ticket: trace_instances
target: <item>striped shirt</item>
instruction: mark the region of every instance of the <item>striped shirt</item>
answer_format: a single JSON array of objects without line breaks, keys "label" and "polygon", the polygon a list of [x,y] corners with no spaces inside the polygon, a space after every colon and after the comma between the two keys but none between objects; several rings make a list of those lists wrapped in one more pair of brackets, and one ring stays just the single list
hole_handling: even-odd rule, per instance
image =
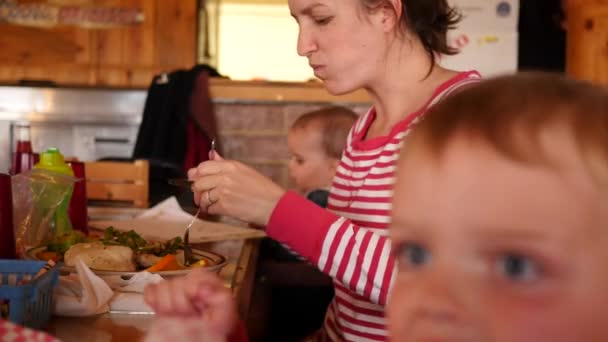
[{"label": "striped shirt", "polygon": [[480,81],[480,75],[474,70],[457,75],[440,86],[422,109],[409,115],[395,126],[388,136],[369,139],[363,139],[375,117],[373,108],[360,118],[351,129],[346,147],[331,187],[327,210],[323,210],[293,192],[287,192],[275,207],[267,227],[268,236],[288,245],[298,253],[317,265],[320,270],[334,278],[335,297],[328,309],[325,320],[324,332],[331,341],[382,341],[388,339],[384,315],[384,308],[396,269],[394,260],[391,255],[387,229],[390,219],[391,205],[396,164],[403,141],[413,127],[423,116],[427,109],[458,88]]}]

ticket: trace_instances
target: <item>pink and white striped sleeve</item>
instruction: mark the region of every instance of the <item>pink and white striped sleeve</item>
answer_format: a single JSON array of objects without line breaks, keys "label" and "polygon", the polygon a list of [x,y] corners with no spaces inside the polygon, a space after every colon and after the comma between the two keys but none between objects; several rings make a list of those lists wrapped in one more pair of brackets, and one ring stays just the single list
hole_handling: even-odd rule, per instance
[{"label": "pink and white striped sleeve", "polygon": [[320,270],[327,274],[352,291],[366,298],[373,303],[385,305],[395,272],[395,263],[391,254],[390,241],[387,237],[358,226],[351,221],[322,208],[293,192],[287,192],[281,199],[275,208],[267,226],[267,234],[272,238],[288,245],[299,254],[318,266]]}]

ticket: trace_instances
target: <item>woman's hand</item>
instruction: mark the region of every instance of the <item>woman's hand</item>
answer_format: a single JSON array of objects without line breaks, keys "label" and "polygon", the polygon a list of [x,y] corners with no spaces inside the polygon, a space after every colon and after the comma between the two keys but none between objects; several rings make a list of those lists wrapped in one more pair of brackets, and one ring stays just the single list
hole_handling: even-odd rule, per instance
[{"label": "woman's hand", "polygon": [[218,154],[214,152],[214,160],[203,162],[196,168],[189,170],[188,175],[189,179],[194,181],[193,188],[195,202],[209,213],[229,216],[240,220],[258,225],[266,225],[278,201],[284,194],[285,190],[252,168],[236,161],[224,160]]},{"label": "woman's hand", "polygon": [[146,303],[151,306],[159,317],[169,319],[176,324],[192,326],[192,322],[206,329],[209,335],[219,337],[229,337],[235,328],[239,317],[230,291],[224,285],[221,279],[215,274],[199,268],[193,270],[183,277],[173,278],[156,284],[150,285],[145,288],[144,296]]}]

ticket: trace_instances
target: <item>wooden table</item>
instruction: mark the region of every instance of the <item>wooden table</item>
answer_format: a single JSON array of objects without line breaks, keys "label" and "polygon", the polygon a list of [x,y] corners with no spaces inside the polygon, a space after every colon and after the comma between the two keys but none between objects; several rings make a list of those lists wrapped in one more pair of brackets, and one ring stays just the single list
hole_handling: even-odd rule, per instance
[{"label": "wooden table", "polygon": [[[141,340],[156,317],[152,314],[127,314],[107,313],[98,316],[73,318],[65,317],[53,317],[49,325],[45,330],[65,342],[88,341],[98,342],[113,341],[127,341],[132,342]],[[247,240],[233,240],[204,244],[196,247],[213,251],[222,254],[228,259],[228,263],[220,272],[219,276],[224,280],[226,287],[231,288],[242,320],[246,322],[251,300],[259,247],[259,239],[251,239]]]}]

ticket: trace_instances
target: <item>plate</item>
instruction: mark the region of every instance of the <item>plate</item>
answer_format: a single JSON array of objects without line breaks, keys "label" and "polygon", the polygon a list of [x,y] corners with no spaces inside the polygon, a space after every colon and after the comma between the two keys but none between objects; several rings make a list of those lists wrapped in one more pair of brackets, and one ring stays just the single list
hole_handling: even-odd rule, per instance
[{"label": "plate", "polygon": [[[197,260],[206,260],[208,265],[199,267],[212,272],[219,272],[226,263],[226,258],[219,254],[194,248],[192,249],[193,257]],[[142,271],[129,272],[127,271],[116,271],[102,270],[91,268],[91,271],[97,275],[104,276],[131,276]],[[41,247],[31,248],[25,254],[26,258],[30,260],[41,260],[35,256],[41,252],[46,251],[46,245]],[[192,268],[187,269],[166,271],[150,272],[164,276],[178,276],[187,274]],[[64,264],[60,270],[67,273],[76,273],[76,268],[68,266]]]}]

